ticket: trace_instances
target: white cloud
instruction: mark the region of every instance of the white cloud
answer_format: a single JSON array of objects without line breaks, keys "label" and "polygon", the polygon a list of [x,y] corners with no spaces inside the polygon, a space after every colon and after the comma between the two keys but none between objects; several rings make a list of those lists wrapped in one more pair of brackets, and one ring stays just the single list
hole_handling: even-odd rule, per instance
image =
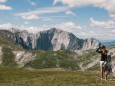
[{"label": "white cloud", "polygon": [[36,3],[35,2],[31,2],[32,7],[33,6],[36,6]]},{"label": "white cloud", "polygon": [[35,18],[30,18],[31,19],[38,19],[38,16],[36,15],[46,14],[53,13],[57,13],[66,11],[70,8],[62,6],[58,6],[56,7],[48,7],[39,9],[34,11],[27,12],[15,14],[13,15],[18,16],[24,19],[28,19],[29,21],[29,18],[30,16]]},{"label": "white cloud", "polygon": [[99,31],[93,31],[87,30],[83,30],[75,35],[79,36],[78,37],[86,39],[87,38],[95,38],[101,41],[110,40],[115,40],[115,33],[114,33],[107,31],[105,32],[104,30],[103,32],[101,31],[97,32]]},{"label": "white cloud", "polygon": [[41,30],[38,29],[41,27],[36,27],[32,26],[28,27],[29,26],[20,25],[22,26],[17,26],[18,29],[22,31],[25,30],[29,32],[30,33],[37,33]]},{"label": "white cloud", "polygon": [[83,36],[88,38],[89,37],[93,37],[100,36],[102,34],[92,31],[80,31],[82,32],[78,33],[78,35]]},{"label": "white cloud", "polygon": [[90,18],[90,22],[91,26],[95,27],[104,28],[115,28],[115,22],[113,21],[97,21],[92,18]]},{"label": "white cloud", "polygon": [[35,2],[33,2],[30,0],[27,1],[33,6],[36,6],[38,4]]},{"label": "white cloud", "polygon": [[66,11],[67,16],[68,15],[75,16],[77,15],[73,12],[69,10],[70,11]]},{"label": "white cloud", "polygon": [[109,12],[111,18],[112,17],[114,20],[115,18],[115,12],[114,8],[115,4],[115,0],[54,0],[53,5],[54,5],[59,2],[62,2],[60,3],[65,4],[69,6],[70,7],[78,7],[87,6],[91,6],[96,7],[103,8]]},{"label": "white cloud", "polygon": [[11,23],[7,23],[5,24],[1,24],[0,26],[0,30],[3,29],[8,30],[12,28],[13,27],[14,27],[16,26],[11,24]]},{"label": "white cloud", "polygon": [[0,10],[11,10],[13,9],[9,6],[4,5],[0,4]]},{"label": "white cloud", "polygon": [[54,0],[53,5],[54,5],[62,0]]},{"label": "white cloud", "polygon": [[[39,31],[50,29],[54,27],[60,29],[71,32],[74,32],[75,29],[77,31],[82,29],[82,27],[80,26],[75,25],[73,22],[64,22],[66,23],[55,24],[57,25],[52,25],[46,26],[48,25],[44,25],[40,27],[38,27],[30,26],[30,27],[22,25],[18,26],[14,25],[10,23],[2,24],[0,25],[0,29],[6,29],[7,30],[13,28],[17,28],[21,30],[27,30],[29,32],[35,32],[35,33]],[[29,23],[27,21],[24,23]]]},{"label": "white cloud", "polygon": [[20,17],[24,18],[22,19],[28,20],[39,19],[39,17],[35,15],[26,15],[28,16],[25,15]]},{"label": "white cloud", "polygon": [[[54,19],[52,18],[59,18],[68,17],[70,16],[46,16],[42,17],[38,17],[44,20],[42,21],[50,21]],[[56,21],[56,20],[55,19],[55,21]]]},{"label": "white cloud", "polygon": [[115,34],[115,29],[111,31],[111,32]]},{"label": "white cloud", "polygon": [[25,21],[24,24],[29,24],[29,22]]},{"label": "white cloud", "polygon": [[53,19],[51,18],[46,17],[48,18],[43,18],[43,21],[51,21]]},{"label": "white cloud", "polygon": [[100,8],[101,7],[105,9],[109,12],[111,18],[112,17],[114,20],[115,18],[115,9],[114,11],[115,4],[115,0],[104,0],[102,4],[101,2]]},{"label": "white cloud", "polygon": [[81,30],[83,28],[80,26],[75,25],[73,22],[65,22],[63,23],[57,24],[53,26],[51,27],[53,27],[67,31],[74,33],[76,33],[73,31],[77,30]]},{"label": "white cloud", "polygon": [[53,2],[54,5],[59,2],[63,2],[62,3],[67,5],[71,7],[76,7],[83,6],[94,5],[98,5],[104,1],[106,0],[54,0],[54,4]]},{"label": "white cloud", "polygon": [[[27,26],[23,25],[17,26],[10,23],[5,23],[7,24],[1,24],[0,26],[0,30],[10,30],[11,32],[12,28],[14,28],[18,30],[22,30],[20,31],[26,30],[30,33],[34,33],[34,34],[39,32],[40,31],[51,29],[46,25],[44,25],[40,27],[31,26]],[[26,23],[27,23],[27,22],[26,21]]]},{"label": "white cloud", "polygon": [[0,3],[3,3],[7,1],[8,0],[0,0]]}]

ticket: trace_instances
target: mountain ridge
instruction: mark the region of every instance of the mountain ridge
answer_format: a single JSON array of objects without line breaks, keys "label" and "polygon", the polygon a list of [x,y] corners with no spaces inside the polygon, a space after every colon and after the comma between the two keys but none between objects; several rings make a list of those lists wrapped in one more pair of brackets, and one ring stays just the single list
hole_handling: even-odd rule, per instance
[{"label": "mountain ridge", "polygon": [[71,51],[84,50],[93,49],[97,48],[100,42],[94,38],[82,39],[77,38],[74,34],[66,31],[64,31],[60,29],[52,28],[53,29],[38,32],[37,34],[28,33],[26,30],[22,31],[14,30],[13,28],[13,37],[11,37],[13,41],[17,44],[21,45],[24,48],[30,50],[51,50],[55,51],[60,50],[67,50]]}]

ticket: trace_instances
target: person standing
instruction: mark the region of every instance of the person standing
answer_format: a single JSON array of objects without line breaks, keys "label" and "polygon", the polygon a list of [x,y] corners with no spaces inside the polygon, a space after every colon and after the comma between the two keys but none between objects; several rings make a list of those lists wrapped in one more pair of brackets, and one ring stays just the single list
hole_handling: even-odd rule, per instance
[{"label": "person standing", "polygon": [[107,62],[107,56],[108,50],[107,52],[106,46],[103,45],[101,48],[101,45],[99,45],[99,48],[95,51],[101,54],[100,65],[100,71],[101,81],[103,78],[103,72],[105,75],[105,80],[107,80],[108,73]]}]

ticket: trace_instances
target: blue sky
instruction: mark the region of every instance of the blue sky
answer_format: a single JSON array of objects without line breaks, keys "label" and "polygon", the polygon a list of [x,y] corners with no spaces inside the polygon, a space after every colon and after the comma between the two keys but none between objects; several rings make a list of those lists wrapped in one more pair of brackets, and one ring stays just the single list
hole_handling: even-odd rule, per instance
[{"label": "blue sky", "polygon": [[74,33],[77,37],[82,38],[88,38],[92,37],[97,39],[101,41],[105,41],[110,40],[108,41],[115,40],[115,12],[114,8],[115,4],[115,0],[0,0],[0,29],[9,29],[14,27],[22,30],[26,30],[33,33],[37,33],[39,31],[46,30],[55,27],[59,29],[60,29]]}]

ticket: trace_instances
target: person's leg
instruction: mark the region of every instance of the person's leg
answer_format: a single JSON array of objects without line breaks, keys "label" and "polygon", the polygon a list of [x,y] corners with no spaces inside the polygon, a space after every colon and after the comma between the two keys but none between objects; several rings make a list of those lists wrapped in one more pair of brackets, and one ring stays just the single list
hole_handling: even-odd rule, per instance
[{"label": "person's leg", "polygon": [[100,61],[100,76],[102,80],[103,78],[103,71],[104,73],[103,68],[104,61]]},{"label": "person's leg", "polygon": [[103,66],[101,64],[100,69],[100,74],[102,80],[103,77]]},{"label": "person's leg", "polygon": [[105,80],[107,80],[108,72],[109,71],[105,71]]},{"label": "person's leg", "polygon": [[105,76],[105,80],[107,80],[108,72],[108,65],[105,61],[104,67],[105,65],[104,70]]}]

